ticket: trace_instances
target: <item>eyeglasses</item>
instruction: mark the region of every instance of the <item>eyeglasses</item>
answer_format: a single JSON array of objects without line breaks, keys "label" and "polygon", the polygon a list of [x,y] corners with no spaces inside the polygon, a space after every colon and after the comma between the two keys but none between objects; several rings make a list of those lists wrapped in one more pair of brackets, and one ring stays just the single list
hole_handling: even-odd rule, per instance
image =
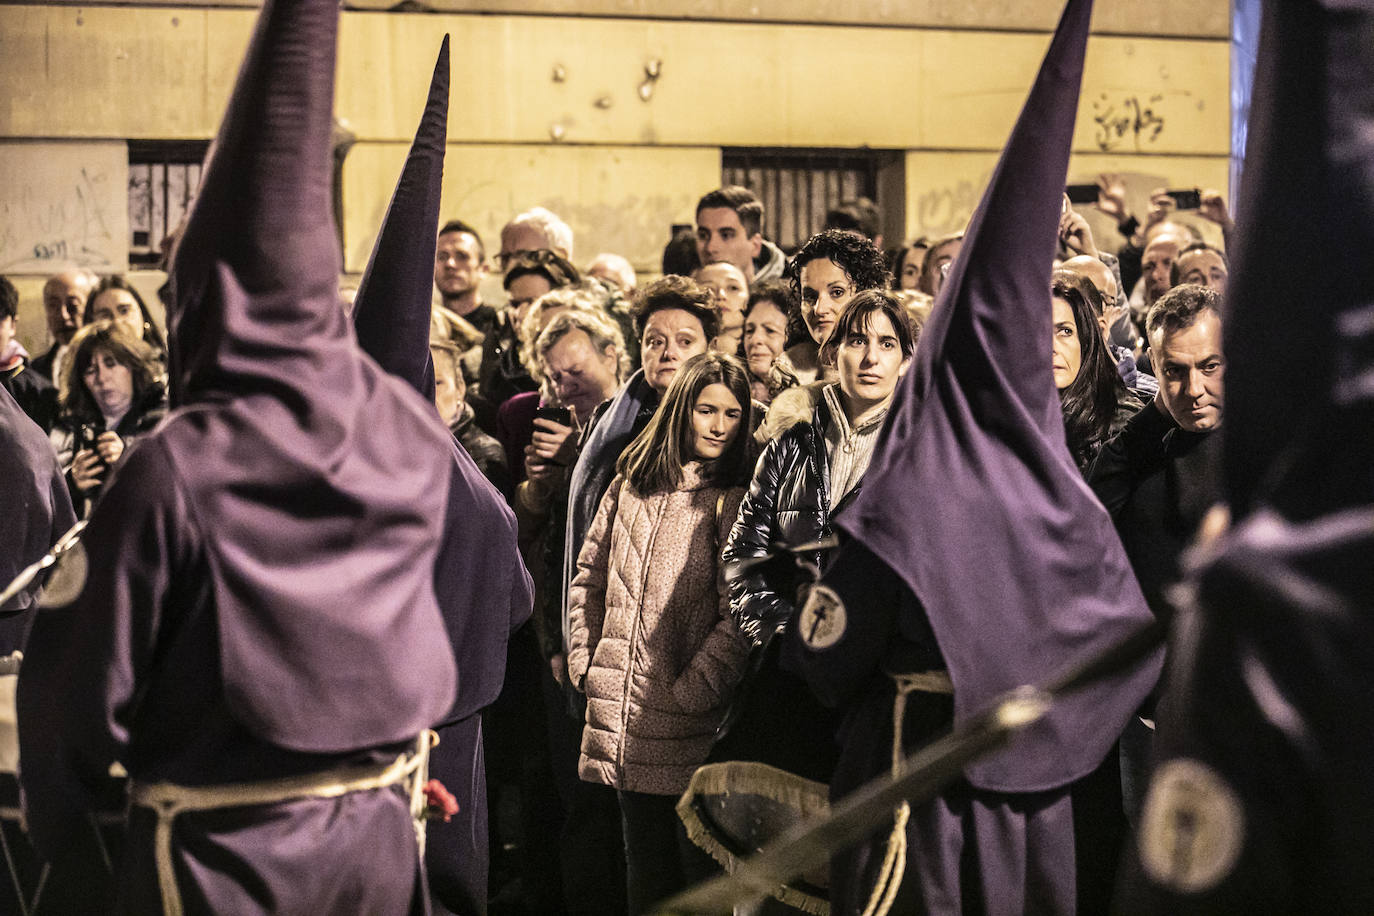
[{"label": "eyeglasses", "polygon": [[507,271],[515,260],[522,260],[535,265],[544,265],[564,260],[561,256],[549,249],[535,249],[533,250],[521,250],[502,252],[497,255],[497,262],[502,272]]}]

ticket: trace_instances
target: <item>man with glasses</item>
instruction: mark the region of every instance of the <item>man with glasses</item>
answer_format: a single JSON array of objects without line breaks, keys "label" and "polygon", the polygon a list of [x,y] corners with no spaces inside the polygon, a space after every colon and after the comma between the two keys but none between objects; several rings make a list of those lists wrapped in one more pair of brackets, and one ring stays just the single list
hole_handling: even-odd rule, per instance
[{"label": "man with glasses", "polygon": [[508,270],[513,259],[518,255],[537,250],[551,250],[567,260],[572,260],[573,236],[571,228],[555,214],[543,207],[534,207],[514,217],[501,231],[501,248],[497,257],[499,267],[503,273]]}]

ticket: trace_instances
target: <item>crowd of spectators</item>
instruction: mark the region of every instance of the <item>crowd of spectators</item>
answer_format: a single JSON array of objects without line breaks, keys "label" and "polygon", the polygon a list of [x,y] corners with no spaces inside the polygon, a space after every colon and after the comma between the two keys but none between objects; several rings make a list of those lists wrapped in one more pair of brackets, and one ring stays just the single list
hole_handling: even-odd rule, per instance
[{"label": "crowd of spectators", "polygon": [[[512,217],[491,252],[476,229],[458,218],[443,224],[436,241],[431,349],[439,416],[517,513],[523,557],[536,585],[535,617],[510,641],[507,685],[487,722],[488,756],[517,764],[491,767],[494,912],[634,913],[711,871],[713,865],[689,842],[672,808],[694,769],[708,760],[759,760],[824,782],[834,764],[833,717],[778,661],[774,639],[795,612],[801,566],[782,549],[802,547],[804,561],[824,566],[834,518],[859,492],[892,396],[962,243],[962,233],[883,246],[880,212],[867,200],[847,202],[790,257],[766,238],[763,205],[744,187],[725,187],[701,197],[693,233],[676,236],[664,251],[664,275],[646,282],[620,254],[599,253],[579,271],[569,225],[540,206]],[[1227,281],[1228,257],[1176,216],[1171,196],[1156,192],[1143,219],[1130,214],[1120,178],[1103,175],[1097,209],[1119,226],[1114,245],[1097,239],[1065,197],[1057,270],[1045,297],[1054,339],[1023,341],[1044,353],[1059,391],[1069,452],[1116,524],[1151,607],[1163,617],[1184,546],[1217,494],[1214,456],[1224,403],[1219,298]],[[0,277],[0,367],[6,389],[51,438],[79,515],[87,515],[113,468],[166,410],[169,347],[140,293],[123,278],[73,269],[52,276],[42,290],[51,348],[32,358],[14,337],[18,294]],[[1133,817],[1149,755],[1149,708],[1122,736],[1122,813]],[[1220,194],[1205,191],[1197,216],[1232,229]],[[483,279],[498,270],[506,302],[484,301]]]}]

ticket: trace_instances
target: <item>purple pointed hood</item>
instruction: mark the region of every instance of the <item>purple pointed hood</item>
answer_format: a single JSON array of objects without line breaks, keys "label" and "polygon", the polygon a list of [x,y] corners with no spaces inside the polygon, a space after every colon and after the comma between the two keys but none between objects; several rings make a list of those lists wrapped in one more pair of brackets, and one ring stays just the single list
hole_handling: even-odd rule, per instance
[{"label": "purple pointed hood", "polygon": [[180,473],[173,486],[183,495],[210,560],[225,697],[239,722],[263,740],[295,751],[334,752],[406,740],[437,720],[452,703],[456,675],[433,592],[433,567],[447,493],[449,456],[446,432],[411,387],[387,375],[359,350],[337,299],[338,248],[331,211],[331,126],[338,16],[337,0],[266,0],[203,176],[202,186],[171,265],[171,384],[175,411],[156,432]]},{"label": "purple pointed hood", "polygon": [[[519,552],[515,515],[456,440],[450,436],[451,470],[441,547],[435,569],[434,589],[460,674],[460,690],[444,721],[460,721],[496,701],[504,681],[507,640],[532,612],[533,587]],[[355,301],[354,318],[359,344],[384,368],[432,400],[434,381],[429,342],[435,242],[439,213],[449,89],[449,37],[444,36],[424,112]]]},{"label": "purple pointed hood", "polygon": [[1225,301],[1226,404],[1222,430],[1228,500],[1237,521],[1263,501],[1294,517],[1309,517],[1336,506],[1374,502],[1374,305],[1370,305],[1374,282],[1374,62],[1370,30],[1374,6],[1369,0],[1295,0],[1265,4],[1231,277]]},{"label": "purple pointed hood", "polygon": [[[1083,481],[1066,447],[1061,410],[1050,367],[1051,318],[1049,284],[1091,13],[1091,0],[1069,0],[1044,62],[925,329],[910,370],[900,383],[859,498],[836,522],[895,570],[923,603],[953,681],[956,722],[987,707],[993,698],[1019,685],[1042,682],[1147,624],[1151,618],[1109,518]],[[1061,786],[1096,768],[1158,677],[1159,654],[1148,662],[1065,700],[1007,750],[968,768],[968,778],[978,788],[999,791],[1037,791]]]},{"label": "purple pointed hood", "polygon": [[353,318],[359,344],[383,368],[411,384],[421,396],[432,399],[435,389],[429,342],[435,243],[440,207],[450,86],[449,37],[445,35],[438,55],[424,112],[355,298]]}]

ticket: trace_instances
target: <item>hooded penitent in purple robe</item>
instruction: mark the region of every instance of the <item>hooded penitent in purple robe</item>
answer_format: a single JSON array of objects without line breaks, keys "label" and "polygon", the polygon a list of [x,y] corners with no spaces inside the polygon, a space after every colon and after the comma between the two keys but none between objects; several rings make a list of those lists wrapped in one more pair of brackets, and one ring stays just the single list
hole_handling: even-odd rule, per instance
[{"label": "hooded penitent in purple robe", "polygon": [[1212,542],[1196,547],[1171,639],[1170,674],[1157,713],[1156,763],[1137,838],[1144,887],[1133,883],[1121,896],[1127,913],[1374,913],[1374,535],[1374,196],[1374,3],[1369,0],[1268,0],[1264,7],[1232,274],[1223,306],[1226,412],[1221,432],[1231,527]]},{"label": "hooded penitent in purple robe", "polygon": [[[480,913],[485,911],[488,863],[485,768],[482,751],[481,710],[493,703],[502,688],[509,635],[529,617],[532,609],[532,584],[518,552],[515,516],[458,442],[450,435],[450,486],[434,586],[459,673],[458,696],[439,724],[440,744],[431,752],[430,770],[458,799],[459,811],[449,822],[431,821],[427,828],[426,856],[432,897],[437,905],[456,913]],[[445,36],[433,76],[426,108],[356,297],[353,314],[359,343],[383,367],[432,400],[434,387],[429,345],[434,248],[438,222],[449,91],[449,42]]]},{"label": "hooded penitent in purple robe", "polygon": [[[89,802],[82,781],[120,760],[135,783],[204,786],[311,775],[342,766],[390,760],[453,707],[456,686],[453,658],[434,594],[434,571],[452,465],[448,439],[430,404],[359,351],[337,300],[338,249],[331,212],[330,141],[338,10],[334,0],[269,0],[260,17],[171,269],[171,392],[174,411],[115,472],[85,534],[86,585],[70,604],[42,609],[34,626],[19,687],[21,774],[34,840],[43,848],[58,848]],[[407,799],[398,787],[272,805],[180,814],[172,824],[174,879],[189,912],[405,912],[422,875]],[[153,860],[151,809],[133,807],[120,906],[130,912],[157,911],[159,895]]]},{"label": "hooded penitent in purple robe", "polygon": [[[0,533],[0,590],[4,589],[24,568],[40,559],[76,521],[62,472],[48,436],[33,422],[8,392],[0,388]],[[0,658],[23,648],[24,635],[32,619],[40,578],[31,589],[17,595],[0,607]]]},{"label": "hooded penitent in purple robe", "polygon": [[[892,685],[885,673],[947,668],[955,723],[961,723],[1019,685],[1042,683],[1147,625],[1152,620],[1110,520],[1085,483],[1065,445],[1062,415],[1048,360],[1051,325],[1049,285],[1089,27],[1091,0],[1069,0],[1044,62],[923,333],[909,372],[900,380],[859,499],[836,522],[849,538],[823,580],[846,606],[847,631],[821,603],[794,615],[788,649],[822,698],[845,703],[851,713],[840,739],[846,748],[831,794],[884,770],[891,760]],[[966,785],[911,814],[907,871],[915,911],[983,905],[991,912],[1071,911],[1075,904],[1073,812],[1067,787],[1096,770],[1158,677],[1162,657],[1158,654],[1059,702],[1049,714],[1002,750],[966,768]],[[927,687],[914,696],[905,735],[907,748],[918,747],[949,719],[951,698]],[[857,889],[841,871],[853,862],[833,868],[841,905],[862,906],[871,885]],[[972,874],[982,901],[961,900],[960,859]],[[864,775],[862,757],[877,765]]]}]

